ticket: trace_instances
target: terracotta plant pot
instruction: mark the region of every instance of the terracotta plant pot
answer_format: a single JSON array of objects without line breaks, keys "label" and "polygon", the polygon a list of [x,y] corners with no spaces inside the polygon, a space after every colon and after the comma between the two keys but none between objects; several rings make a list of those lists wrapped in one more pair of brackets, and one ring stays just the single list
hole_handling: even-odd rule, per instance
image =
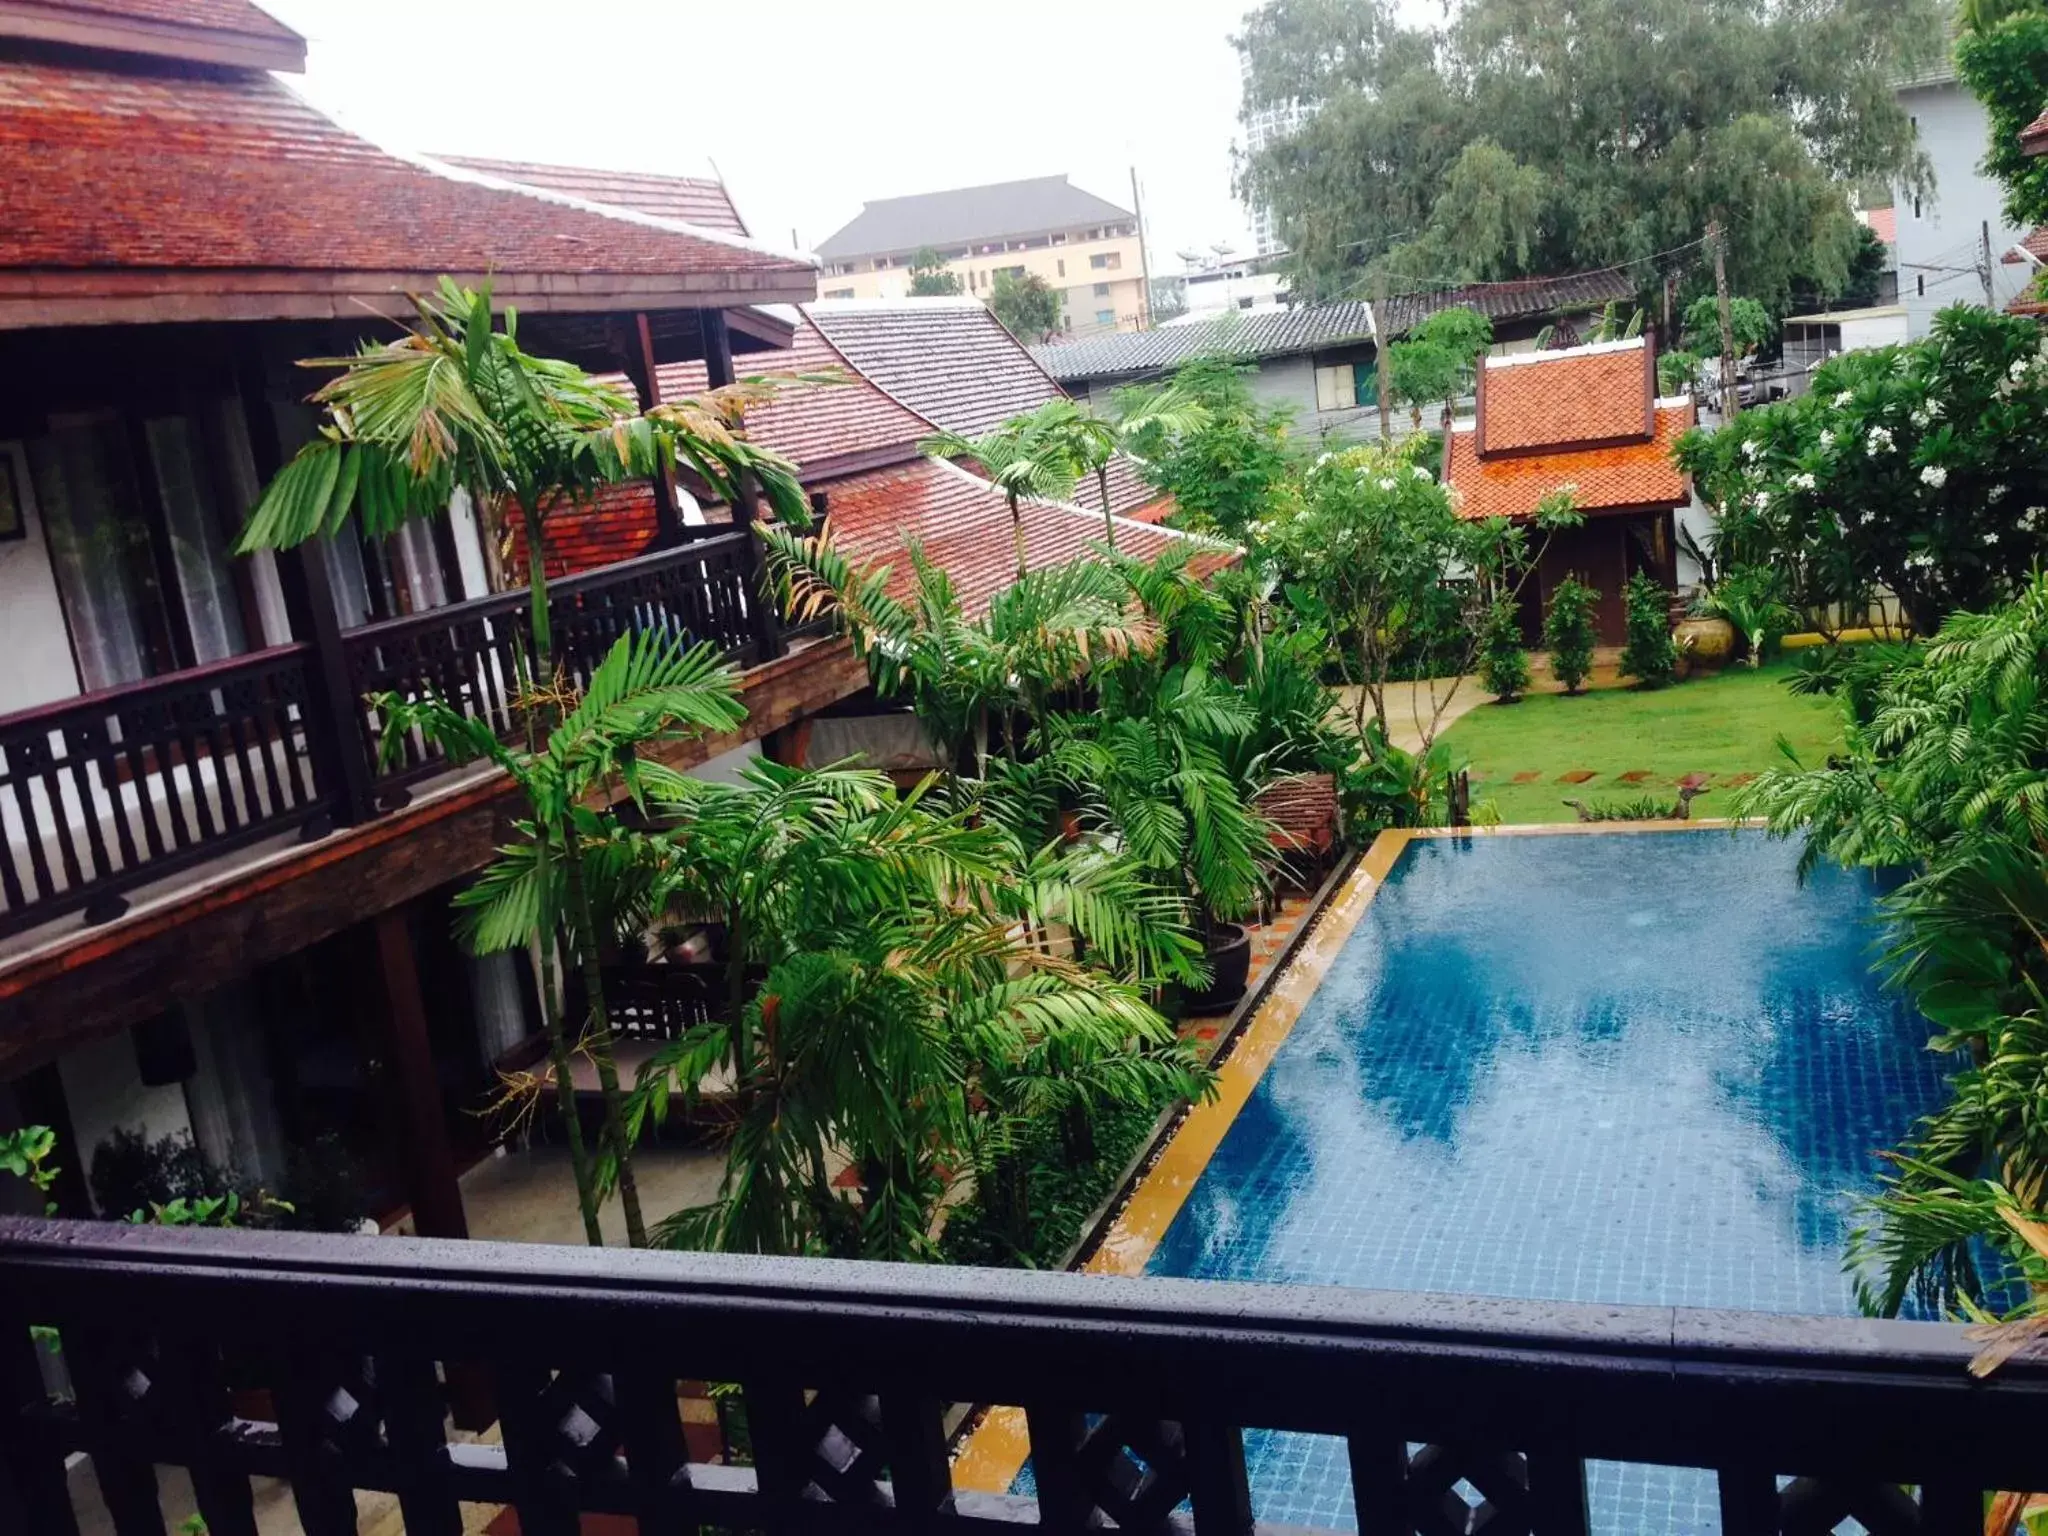
[{"label": "terracotta plant pot", "polygon": [[1227,1012],[1243,997],[1247,989],[1251,956],[1251,937],[1245,929],[1235,924],[1219,924],[1212,933],[1205,957],[1212,972],[1212,981],[1207,989],[1186,999],[1184,1010],[1188,1015]]},{"label": "terracotta plant pot", "polygon": [[1737,643],[1736,630],[1726,619],[1695,617],[1682,620],[1675,628],[1673,634],[1681,656],[1693,668],[1704,671],[1718,671],[1733,659]]}]

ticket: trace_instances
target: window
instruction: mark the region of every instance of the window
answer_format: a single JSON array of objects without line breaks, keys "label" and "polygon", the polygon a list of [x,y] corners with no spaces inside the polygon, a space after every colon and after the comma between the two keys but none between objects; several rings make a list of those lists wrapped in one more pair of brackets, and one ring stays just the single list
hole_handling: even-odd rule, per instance
[{"label": "window", "polygon": [[1249,311],[1253,308],[1254,302],[1253,298],[1248,296],[1237,299],[1236,306],[1239,310]]},{"label": "window", "polygon": [[1062,245],[1066,243],[1068,238],[1067,234],[1063,232],[1054,234],[1051,238],[1052,245]]},{"label": "window", "polygon": [[1057,260],[1057,275],[1063,278],[1066,274],[1066,266],[1063,258]]},{"label": "window", "polygon": [[855,290],[851,288],[825,289],[822,296],[828,299],[850,299],[855,297]]},{"label": "window", "polygon": [[1378,400],[1378,379],[1375,365],[1354,365],[1354,404],[1362,407],[1376,405]]},{"label": "window", "polygon": [[888,257],[876,257],[873,264],[875,271],[888,270],[893,264],[892,259]]},{"label": "window", "polygon": [[1095,320],[1098,325],[1107,326],[1113,326],[1116,320],[1115,311],[1111,309],[1102,309],[1095,312]]},{"label": "window", "polygon": [[1020,264],[1006,267],[999,269],[999,275],[1007,275],[1016,279],[1022,279],[1026,273],[1026,267]]},{"label": "window", "polygon": [[1348,409],[1356,403],[1356,384],[1353,366],[1348,363],[1332,366],[1317,367],[1315,371],[1316,409],[1324,412]]},{"label": "window", "polygon": [[1121,266],[1121,253],[1113,252],[1109,253],[1090,255],[1090,265],[1092,269],[1101,270],[1119,270]]},{"label": "window", "polygon": [[1106,282],[1098,282],[1093,285],[1094,296],[1100,298],[1109,296],[1112,284]]}]

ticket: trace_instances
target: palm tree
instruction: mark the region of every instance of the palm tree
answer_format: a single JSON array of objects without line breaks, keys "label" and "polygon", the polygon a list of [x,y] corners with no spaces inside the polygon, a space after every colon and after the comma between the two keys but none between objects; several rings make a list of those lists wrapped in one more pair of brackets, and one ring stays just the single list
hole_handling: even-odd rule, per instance
[{"label": "palm tree", "polygon": [[1073,466],[1076,476],[1092,475],[1096,481],[1108,547],[1116,547],[1115,525],[1108,484],[1108,465],[1135,440],[1153,440],[1162,435],[1170,440],[1200,428],[1209,418],[1205,407],[1177,383],[1155,391],[1131,393],[1116,421],[1105,420],[1065,397],[1049,401],[1018,421],[1019,427],[1057,446]]},{"label": "palm tree", "polygon": [[[692,1030],[649,1063],[633,1096],[627,1134],[636,1135],[724,1067],[739,1088],[719,1197],[661,1222],[654,1236],[661,1245],[905,1259],[930,1256],[933,1221],[947,1188],[1004,1140],[1014,1119],[1069,1102],[1109,1103],[1200,1091],[1204,1082],[1164,1021],[1141,1001],[1163,960],[1182,973],[1192,964],[1186,945],[1161,923],[1161,903],[1128,868],[1094,850],[1029,858],[1001,824],[967,805],[935,809],[928,784],[899,796],[882,774],[848,768],[801,770],[758,761],[732,786],[642,768],[668,857],[662,899],[727,922],[735,979],[727,1016]],[[1026,932],[1059,919],[1087,936],[1090,964],[1032,942]],[[747,966],[766,974],[756,991],[744,985]]]},{"label": "palm tree", "polygon": [[920,445],[923,452],[943,458],[970,460],[978,464],[1005,496],[1013,526],[1018,580],[1030,573],[1020,504],[1023,496],[1061,501],[1071,494],[1078,473],[1065,442],[1043,431],[1032,415],[1011,419],[973,438],[946,431],[925,439]]},{"label": "palm tree", "polygon": [[[615,1067],[601,968],[602,938],[592,874],[618,862],[607,857],[624,837],[610,812],[589,804],[600,789],[607,807],[617,789],[644,806],[642,750],[685,726],[716,734],[734,729],[745,718],[734,673],[708,643],[686,649],[673,637],[655,630],[623,635],[592,674],[588,687],[535,751],[515,751],[501,742],[488,723],[431,693],[409,698],[389,694],[378,700],[388,750],[415,730],[436,743],[454,763],[484,759],[504,770],[526,799],[529,819],[519,825],[522,836],[457,901],[461,934],[476,954],[551,944],[556,915],[566,911],[574,961],[580,966],[588,1008],[584,1044],[596,1067],[604,1102],[607,1168],[613,1172],[632,1246],[647,1245],[625,1127],[624,1102]],[[595,1214],[600,1182],[579,1169],[578,1193],[589,1241],[602,1245]],[[568,1047],[558,1024],[551,1041],[559,1096],[569,1079]],[[576,1124],[572,1085],[564,1108],[571,1128]],[[606,882],[607,906],[616,906],[616,878]]]},{"label": "palm tree", "polygon": [[[352,513],[365,536],[385,537],[410,519],[442,516],[459,488],[481,509],[511,503],[525,531],[533,656],[522,682],[529,752],[545,731],[556,670],[544,569],[544,519],[557,508],[575,505],[603,485],[654,476],[676,465],[695,471],[717,496],[735,504],[748,481],[758,484],[777,518],[806,527],[809,507],[792,465],[740,435],[745,410],[774,391],[774,381],[755,380],[640,411],[631,397],[566,362],[532,356],[519,346],[512,314],[498,327],[489,289],[467,290],[444,278],[436,297],[415,300],[417,321],[394,341],[366,342],[354,356],[309,359],[305,366],[338,371],[312,397],[325,411],[321,430],[274,478],[250,513],[235,550],[286,548],[341,529]],[[590,1172],[575,1111],[570,1056],[559,1013],[552,944],[558,912],[542,911],[534,956],[561,1111],[589,1241],[600,1244]],[[595,1029],[608,1038],[608,1020],[599,1017]]]}]

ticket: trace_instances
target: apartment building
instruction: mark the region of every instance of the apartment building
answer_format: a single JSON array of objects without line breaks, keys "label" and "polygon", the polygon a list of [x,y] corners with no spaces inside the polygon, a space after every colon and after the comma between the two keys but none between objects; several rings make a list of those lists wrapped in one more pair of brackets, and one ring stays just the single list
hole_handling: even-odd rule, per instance
[{"label": "apartment building", "polygon": [[856,218],[817,246],[825,267],[821,282],[822,299],[899,298],[910,296],[911,263],[920,250],[936,251],[968,295],[987,302],[1001,273],[1038,276],[1061,296],[1061,330],[1077,335],[1141,329],[1149,323],[1145,260],[1135,213],[1073,185],[1065,174],[867,202]]}]

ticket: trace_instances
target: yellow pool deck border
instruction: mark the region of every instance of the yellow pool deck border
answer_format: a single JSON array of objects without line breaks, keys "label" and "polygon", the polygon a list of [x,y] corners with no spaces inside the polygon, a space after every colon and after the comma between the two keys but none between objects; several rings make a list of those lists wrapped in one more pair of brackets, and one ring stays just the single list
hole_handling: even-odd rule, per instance
[{"label": "yellow pool deck border", "polygon": [[[1469,838],[1728,830],[1758,823],[1704,818],[1620,822],[1527,824],[1484,828],[1403,828],[1380,833],[1347,880],[1313,919],[1314,927],[1243,1030],[1218,1071],[1216,1097],[1190,1108],[1176,1126],[1079,1272],[1131,1278],[1143,1270],[1222,1141],[1368,907],[1407,848],[1418,839]],[[1029,1435],[1022,1407],[993,1406],[960,1448],[952,1469],[955,1488],[994,1494],[1008,1494],[1029,1455]]]}]

